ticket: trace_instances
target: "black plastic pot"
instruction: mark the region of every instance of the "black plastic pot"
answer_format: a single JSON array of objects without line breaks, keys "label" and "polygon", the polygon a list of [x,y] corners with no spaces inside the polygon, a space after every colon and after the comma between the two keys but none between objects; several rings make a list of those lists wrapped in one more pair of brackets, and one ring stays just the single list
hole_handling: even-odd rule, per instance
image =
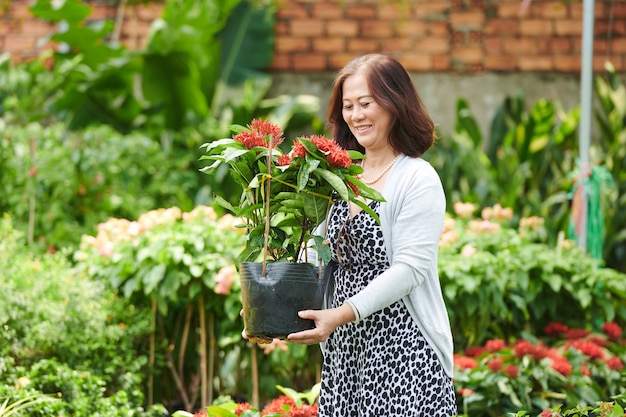
[{"label": "black plastic pot", "polygon": [[289,263],[283,262],[267,264],[266,277],[262,277],[262,263],[245,262],[240,265],[240,270],[245,329],[249,336],[255,337],[284,339],[288,334],[314,328],[313,320],[305,320],[298,317],[297,313],[302,310],[313,309],[321,309],[323,305],[323,282],[320,278],[318,268],[310,264],[302,263]]}]

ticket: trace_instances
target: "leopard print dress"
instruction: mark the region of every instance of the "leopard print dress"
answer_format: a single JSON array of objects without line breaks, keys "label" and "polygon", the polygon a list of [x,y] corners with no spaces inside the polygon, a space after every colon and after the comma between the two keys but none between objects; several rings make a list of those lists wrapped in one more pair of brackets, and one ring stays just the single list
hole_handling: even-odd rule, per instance
[{"label": "leopard print dress", "polygon": [[[339,326],[329,337],[324,348],[321,391],[319,402],[319,417],[369,417],[373,416],[398,417],[447,417],[457,415],[453,383],[446,375],[438,358],[411,317],[402,300],[400,300],[358,322]],[[351,218],[348,204],[342,201],[334,205],[328,228],[328,234],[334,259],[342,261],[335,274],[335,288],[332,307],[341,305],[389,267],[381,228],[369,214],[363,211]],[[377,211],[380,203],[374,202],[370,207]]]}]

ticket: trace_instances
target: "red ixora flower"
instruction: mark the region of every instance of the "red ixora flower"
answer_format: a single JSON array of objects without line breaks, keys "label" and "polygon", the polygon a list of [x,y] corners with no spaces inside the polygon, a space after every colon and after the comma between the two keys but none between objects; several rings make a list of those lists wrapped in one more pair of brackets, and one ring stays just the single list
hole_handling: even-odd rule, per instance
[{"label": "red ixora flower", "polygon": [[549,335],[554,336],[566,333],[569,329],[567,325],[561,323],[555,322],[551,322],[546,325],[544,329],[545,334]]},{"label": "red ixora flower", "polygon": [[284,140],[283,132],[281,128],[275,124],[272,123],[267,120],[259,119],[253,119],[250,125],[248,125],[249,129],[253,132],[263,135],[265,137],[269,137],[271,141],[271,145],[275,147],[281,144]]},{"label": "red ixora flower", "polygon": [[251,149],[255,147],[275,147],[282,143],[284,139],[282,130],[276,125],[266,120],[258,119],[253,119],[250,125],[248,125],[249,131],[245,131],[233,136],[234,140],[243,144],[247,149]]},{"label": "red ixora flower", "polygon": [[614,356],[604,360],[607,365],[611,370],[620,371],[624,368],[624,364],[622,363],[621,359],[615,356]]},{"label": "red ixora flower", "polygon": [[478,366],[478,362],[472,358],[465,356],[463,356],[455,355],[454,360],[455,365],[462,369],[473,369],[477,367]]},{"label": "red ixora flower", "polygon": [[602,331],[610,338],[614,340],[617,340],[621,337],[622,331],[621,327],[617,324],[613,322],[607,322],[602,325]]},{"label": "red ixora flower", "polygon": [[242,403],[238,403],[236,408],[234,411],[234,415],[235,413],[238,417],[239,416],[244,412],[251,409],[252,408],[250,404],[246,402]]},{"label": "red ixora flower", "polygon": [[501,339],[491,339],[493,340],[488,340],[485,345],[486,350],[493,353],[498,351],[504,348],[506,345],[505,341]]},{"label": "red ixora flower", "polygon": [[306,154],[306,150],[299,139],[303,139],[310,140],[325,156],[331,166],[338,167],[349,168],[352,162],[347,151],[340,146],[333,140],[321,135],[311,135],[313,136],[297,138],[294,142],[291,154],[292,157],[304,157]]},{"label": "red ixora flower", "polygon": [[603,359],[604,357],[604,353],[601,347],[591,341],[585,340],[574,340],[569,344],[584,354],[592,358]]}]

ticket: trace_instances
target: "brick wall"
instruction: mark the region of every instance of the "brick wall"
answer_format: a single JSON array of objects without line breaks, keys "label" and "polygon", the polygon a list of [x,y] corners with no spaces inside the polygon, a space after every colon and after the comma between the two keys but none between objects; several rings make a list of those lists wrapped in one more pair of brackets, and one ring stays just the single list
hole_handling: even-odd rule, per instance
[{"label": "brick wall", "polygon": [[[534,0],[522,11],[523,0],[276,0],[278,4],[275,54],[272,70],[300,72],[335,70],[357,55],[370,52],[381,52],[395,55],[411,72],[447,72],[464,73],[528,71],[573,73],[580,70],[583,0]],[[604,60],[609,59],[619,71],[626,71],[626,0],[595,0],[594,69],[602,72]],[[39,45],[38,40],[52,30],[49,24],[33,19],[28,10],[29,0],[14,0],[0,16],[0,52],[9,51],[16,60],[30,59],[50,45]],[[142,48],[151,21],[160,15],[160,6],[151,5],[127,8],[120,40],[132,48]],[[116,10],[96,5],[90,19],[116,19]]]}]

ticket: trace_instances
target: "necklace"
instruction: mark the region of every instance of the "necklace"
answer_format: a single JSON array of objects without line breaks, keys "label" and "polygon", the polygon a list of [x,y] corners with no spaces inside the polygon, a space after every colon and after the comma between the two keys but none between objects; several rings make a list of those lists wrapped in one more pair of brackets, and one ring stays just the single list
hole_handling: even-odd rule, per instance
[{"label": "necklace", "polygon": [[[372,180],[367,180],[362,176],[364,175],[359,175],[359,179],[363,182],[368,185],[372,185],[379,181],[392,167],[399,157],[401,155],[399,154],[381,171],[377,177]],[[361,167],[363,166],[363,162],[361,162]]]}]

